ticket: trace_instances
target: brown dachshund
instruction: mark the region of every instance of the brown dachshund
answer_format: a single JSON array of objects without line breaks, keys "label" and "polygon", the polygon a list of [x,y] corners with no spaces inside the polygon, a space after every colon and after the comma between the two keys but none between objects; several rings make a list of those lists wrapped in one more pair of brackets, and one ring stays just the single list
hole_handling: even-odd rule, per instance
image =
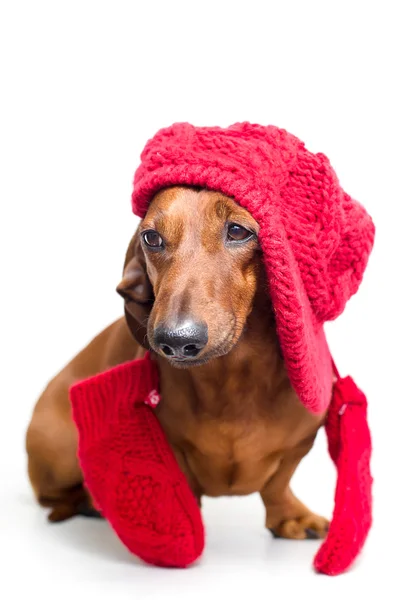
[{"label": "brown dachshund", "polygon": [[258,224],[247,211],[221,193],[182,187],[164,189],[156,195],[128,248],[122,281],[116,290],[125,298],[125,315],[102,332],[51,381],[36,405],[27,434],[28,470],[33,489],[40,504],[52,508],[48,519],[55,521],[92,512],[92,505],[82,485],[82,475],[77,459],[77,432],[71,417],[68,389],[72,383],[144,354],[146,346],[152,349],[160,370],[162,400],[156,412],[183,472],[199,502],[201,496],[244,495],[259,492],[266,508],[266,525],[276,536],[297,539],[325,537],[329,521],[309,511],[290,491],[290,481],[298,464],[311,448],[324,417],[311,414],[299,401],[289,382],[277,339],[270,297],[257,238]]}]

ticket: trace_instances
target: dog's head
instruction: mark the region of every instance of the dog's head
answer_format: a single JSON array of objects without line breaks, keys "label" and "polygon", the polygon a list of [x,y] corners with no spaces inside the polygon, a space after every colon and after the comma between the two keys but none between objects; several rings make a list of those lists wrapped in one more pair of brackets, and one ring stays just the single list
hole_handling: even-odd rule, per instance
[{"label": "dog's head", "polygon": [[261,253],[257,238],[259,226],[249,213],[229,198],[217,192],[180,187],[173,187],[161,191],[154,197],[129,246],[125,261],[123,279],[116,290],[125,298],[125,315],[132,334],[139,343],[164,356],[176,366],[194,366],[228,353],[240,337],[253,304],[263,273]]}]

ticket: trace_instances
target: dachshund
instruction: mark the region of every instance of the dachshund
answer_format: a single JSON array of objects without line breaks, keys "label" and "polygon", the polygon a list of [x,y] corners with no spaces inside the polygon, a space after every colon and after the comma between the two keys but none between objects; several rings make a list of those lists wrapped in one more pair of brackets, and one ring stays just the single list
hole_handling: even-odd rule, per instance
[{"label": "dachshund", "polygon": [[127,249],[122,279],[116,290],[124,299],[124,315],[95,337],[47,386],[35,406],[26,436],[29,478],[38,503],[50,509],[49,520],[60,521],[76,515],[97,515],[85,488],[77,456],[78,433],[71,417],[69,389],[72,384],[126,361],[141,357],[150,349],[159,369],[162,400],[155,411],[179,464],[199,504],[203,496],[245,495],[259,492],[266,510],[266,527],[277,537],[293,539],[325,538],[329,521],[311,512],[291,491],[290,481],[299,463],[312,447],[326,416],[312,414],[300,402],[288,378],[276,331],[273,309],[258,239],[259,225],[248,212],[222,193],[198,188],[176,186],[160,190],[154,197]]}]

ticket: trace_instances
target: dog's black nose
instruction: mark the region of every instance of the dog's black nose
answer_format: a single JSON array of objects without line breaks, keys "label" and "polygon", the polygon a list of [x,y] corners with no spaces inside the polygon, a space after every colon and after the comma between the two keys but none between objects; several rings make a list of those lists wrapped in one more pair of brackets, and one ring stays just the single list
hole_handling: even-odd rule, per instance
[{"label": "dog's black nose", "polygon": [[205,323],[199,323],[187,320],[172,328],[162,325],[158,326],[154,332],[154,342],[162,351],[166,356],[171,357],[185,359],[196,357],[208,342],[208,329]]}]

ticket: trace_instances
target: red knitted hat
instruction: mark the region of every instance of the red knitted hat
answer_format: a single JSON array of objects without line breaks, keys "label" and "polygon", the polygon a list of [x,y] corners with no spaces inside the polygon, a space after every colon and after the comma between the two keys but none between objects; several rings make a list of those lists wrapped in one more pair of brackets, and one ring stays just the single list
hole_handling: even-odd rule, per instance
[{"label": "red knitted hat", "polygon": [[239,123],[225,129],[217,127],[195,127],[186,123],[178,123],[157,133],[146,145],[141,156],[141,163],[135,173],[132,199],[133,211],[142,218],[154,194],[162,188],[172,185],[192,185],[222,192],[248,210],[260,225],[259,239],[263,252],[279,339],[291,382],[302,403],[311,411],[321,413],[329,406],[333,381],[333,369],[323,327],[324,322],[335,319],[343,310],[348,299],[358,290],[374,241],[374,224],[364,208],[343,191],[327,157],[323,153],[313,154],[306,149],[304,143],[284,130],[276,127]]}]

